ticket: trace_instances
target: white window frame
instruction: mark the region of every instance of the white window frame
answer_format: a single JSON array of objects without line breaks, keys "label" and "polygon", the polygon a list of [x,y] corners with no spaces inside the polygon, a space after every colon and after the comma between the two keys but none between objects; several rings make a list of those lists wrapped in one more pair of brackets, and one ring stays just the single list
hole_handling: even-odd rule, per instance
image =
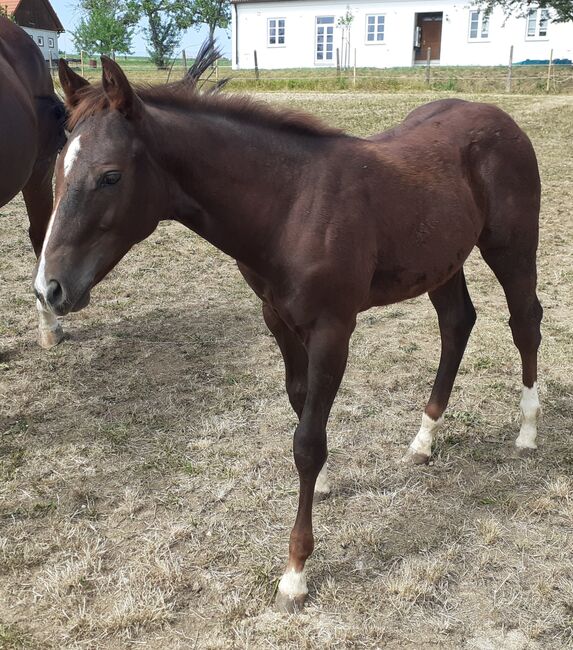
[{"label": "white window frame", "polygon": [[[365,43],[368,45],[372,45],[381,44],[385,43],[386,29],[386,14],[380,14],[367,14],[365,17],[366,22],[365,25]],[[369,28],[369,18],[374,18],[374,25],[375,29],[373,33],[375,37],[372,41],[368,39],[369,33],[368,26]],[[381,35],[382,33],[382,39],[377,38],[380,34],[380,21],[382,25]]]},{"label": "white window frame", "polygon": [[[267,19],[267,47],[275,48],[278,47],[286,47],[286,18],[282,17],[273,17]],[[281,20],[283,24],[282,26],[283,32],[283,43],[278,43],[280,36],[279,32],[281,28],[280,25]],[[271,38],[274,38],[276,42],[271,44]]]},{"label": "white window frame", "polygon": [[[480,9],[470,9],[469,12],[468,35],[468,42],[489,42],[490,17],[485,15],[484,11]],[[474,21],[472,16],[477,13],[477,29],[476,36],[472,36],[472,24]],[[485,25],[486,32],[484,35],[484,23]]]},{"label": "white window frame", "polygon": [[[319,15],[315,17],[315,30],[314,53],[314,57],[315,65],[320,66],[325,66],[334,65],[334,39],[335,15]],[[318,47],[319,27],[324,27],[322,46],[323,44],[323,53],[324,57],[321,59],[318,58]],[[327,59],[328,47],[327,49],[328,39],[328,29],[331,28],[331,57]],[[328,19],[329,22],[318,23],[319,19]]]},{"label": "white window frame", "polygon": [[48,37],[48,44],[49,48],[54,48],[55,46],[55,41],[53,37]]},{"label": "white window frame", "polygon": [[[544,40],[549,40],[549,29],[550,13],[549,9],[539,8],[531,8],[525,18],[525,41]],[[535,24],[534,35],[529,35],[530,25],[533,18]],[[545,33],[541,35],[542,22],[545,21]]]},{"label": "white window frame", "polygon": [[40,47],[44,47],[44,37],[40,35],[38,37],[37,35],[37,40],[38,44]]}]

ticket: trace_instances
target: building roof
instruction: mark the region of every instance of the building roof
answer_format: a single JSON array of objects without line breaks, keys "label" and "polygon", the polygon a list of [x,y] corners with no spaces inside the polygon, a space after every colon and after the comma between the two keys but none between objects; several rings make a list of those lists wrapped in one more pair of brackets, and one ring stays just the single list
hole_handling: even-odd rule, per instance
[{"label": "building roof", "polygon": [[55,11],[48,0],[0,0],[0,5],[6,9],[8,15],[13,15],[15,21],[19,26],[32,28],[43,29],[60,32],[65,31]]},{"label": "building roof", "polygon": [[230,0],[232,4],[243,4],[252,3],[269,2],[282,1],[280,2],[289,1],[295,1],[293,0]]}]

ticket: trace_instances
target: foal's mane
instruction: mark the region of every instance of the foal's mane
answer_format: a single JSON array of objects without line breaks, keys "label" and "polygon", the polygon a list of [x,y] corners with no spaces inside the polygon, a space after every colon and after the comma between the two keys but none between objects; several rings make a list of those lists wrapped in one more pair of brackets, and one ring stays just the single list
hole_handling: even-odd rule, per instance
[{"label": "foal's mane", "polygon": [[[327,126],[318,119],[302,112],[285,109],[275,109],[262,102],[245,96],[224,94],[217,92],[226,80],[213,86],[211,90],[202,90],[205,84],[201,85],[200,77],[221,55],[211,42],[207,41],[201,48],[194,63],[182,81],[161,85],[137,85],[133,87],[135,93],[143,103],[152,106],[188,110],[191,117],[193,112],[236,119],[249,124],[268,127],[303,135],[318,136],[334,136],[344,134],[341,130]],[[68,127],[71,131],[81,120],[110,108],[109,101],[101,85],[85,85],[77,91],[76,104],[70,108]]]}]

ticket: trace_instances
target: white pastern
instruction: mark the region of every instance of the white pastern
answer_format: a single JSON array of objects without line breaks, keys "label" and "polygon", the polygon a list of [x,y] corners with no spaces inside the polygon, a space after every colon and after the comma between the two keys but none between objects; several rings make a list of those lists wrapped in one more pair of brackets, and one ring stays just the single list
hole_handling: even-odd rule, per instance
[{"label": "white pastern", "polygon": [[280,581],[278,589],[280,593],[291,599],[294,599],[301,596],[306,596],[308,593],[306,578],[304,570],[301,572],[296,572],[293,568],[284,573]]},{"label": "white pastern", "polygon": [[41,302],[37,299],[36,306],[39,317],[39,329],[42,331],[55,331],[58,329],[59,325],[58,321],[55,315],[51,312],[46,310],[43,306]]},{"label": "white pastern", "polygon": [[77,135],[70,143],[66,152],[64,160],[64,177],[68,176],[75,162],[80,151],[81,144],[80,141],[81,135]]},{"label": "white pastern", "polygon": [[327,462],[326,460],[317,478],[315,485],[315,493],[325,494],[329,494],[331,490],[330,483],[328,479],[328,473]]},{"label": "white pastern", "polygon": [[537,384],[535,382],[531,388],[524,386],[520,403],[522,414],[522,420],[520,432],[515,444],[520,448],[536,449],[537,422],[541,409],[538,395]]},{"label": "white pastern", "polygon": [[444,420],[442,415],[438,420],[434,420],[425,413],[423,413],[421,426],[417,434],[410,445],[410,449],[416,453],[423,454],[427,456],[431,456],[431,449],[434,436],[442,425]]}]

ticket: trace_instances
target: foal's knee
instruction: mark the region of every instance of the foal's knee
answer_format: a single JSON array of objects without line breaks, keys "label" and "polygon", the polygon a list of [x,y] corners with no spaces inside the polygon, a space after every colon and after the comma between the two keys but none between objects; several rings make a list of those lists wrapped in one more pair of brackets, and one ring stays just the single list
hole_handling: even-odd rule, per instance
[{"label": "foal's knee", "polygon": [[318,436],[307,430],[299,424],[295,433],[294,444],[293,446],[295,463],[300,476],[316,479],[327,458],[327,446],[325,434]]},{"label": "foal's knee", "polygon": [[540,327],[543,314],[543,308],[536,297],[523,311],[513,311],[509,320],[509,323],[515,345],[521,350],[535,351],[539,348],[541,341],[541,334]]}]

